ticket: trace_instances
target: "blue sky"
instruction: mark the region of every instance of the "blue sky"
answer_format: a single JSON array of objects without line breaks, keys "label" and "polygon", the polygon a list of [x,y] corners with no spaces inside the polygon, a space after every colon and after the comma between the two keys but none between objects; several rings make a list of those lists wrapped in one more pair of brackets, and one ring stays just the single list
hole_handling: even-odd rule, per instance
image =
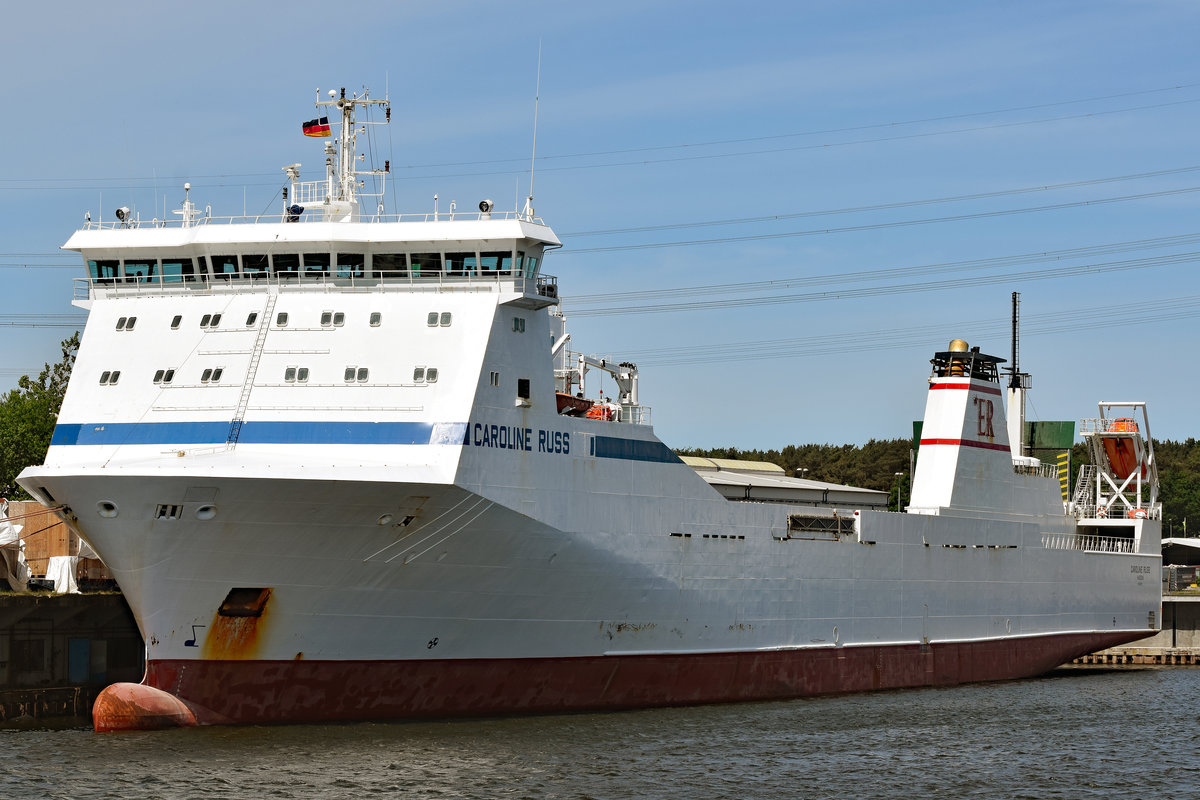
[{"label": "blue sky", "polygon": [[[880,3],[356,3],[334,13],[328,3],[32,3],[7,12],[5,160],[0,168],[0,282],[7,307],[0,316],[69,314],[74,257],[56,250],[82,220],[128,204],[148,219],[178,206],[187,179],[195,202],[219,215],[274,210],[285,163],[319,164],[321,145],[298,134],[318,88],[389,88],[394,124],[375,143],[393,166],[395,210],[410,212],[491,198],[504,210],[527,192],[539,38],[542,68],[535,206],[565,243],[544,265],[559,281],[576,349],[638,362],[657,432],[671,446],[763,447],[907,436],[923,411],[928,358],[955,336],[1007,358],[1010,293],[1022,293],[1022,368],[1033,373],[1030,416],[1049,420],[1093,416],[1097,400],[1147,399],[1156,437],[1194,437],[1195,355],[1200,307],[1199,170],[1200,72],[1196,51],[1200,6],[1188,2]],[[56,356],[66,328],[0,325],[5,346],[0,389]]]}]

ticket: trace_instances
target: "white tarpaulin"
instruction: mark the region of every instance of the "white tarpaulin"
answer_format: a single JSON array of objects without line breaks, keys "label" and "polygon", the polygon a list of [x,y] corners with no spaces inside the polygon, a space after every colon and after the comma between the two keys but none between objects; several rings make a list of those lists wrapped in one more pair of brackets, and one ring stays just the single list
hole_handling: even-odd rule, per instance
[{"label": "white tarpaulin", "polygon": [[24,556],[25,544],[19,535],[24,526],[9,521],[7,516],[8,504],[7,499],[0,499],[0,580],[4,580],[13,591],[23,592],[27,590],[27,582],[29,578],[29,570]]},{"label": "white tarpaulin", "polygon": [[78,556],[53,556],[48,559],[46,578],[54,582],[54,591],[58,593],[80,593],[76,581],[76,570],[78,562]]}]

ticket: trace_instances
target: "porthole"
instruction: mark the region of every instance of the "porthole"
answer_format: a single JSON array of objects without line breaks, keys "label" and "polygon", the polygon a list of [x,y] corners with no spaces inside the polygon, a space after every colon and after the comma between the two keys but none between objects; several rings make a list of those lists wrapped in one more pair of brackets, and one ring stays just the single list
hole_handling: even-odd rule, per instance
[{"label": "porthole", "polygon": [[219,326],[223,314],[218,313],[213,316],[209,326],[214,328]]},{"label": "porthole", "polygon": [[394,518],[392,514],[382,514],[377,520],[377,524],[380,526],[387,526],[392,522]]},{"label": "porthole", "polygon": [[117,505],[111,501],[98,501],[97,506],[98,513],[101,517],[108,518],[114,518],[118,516],[119,511]]},{"label": "porthole", "polygon": [[175,372],[173,369],[168,369],[163,376],[162,381],[164,383],[172,383]]},{"label": "porthole", "polygon": [[211,380],[213,370],[211,368],[207,368],[202,372],[201,379],[201,383],[207,383]]},{"label": "porthole", "polygon": [[277,327],[286,327],[288,320],[288,312],[281,312],[277,314],[276,323]]},{"label": "porthole", "polygon": [[332,321],[333,315],[331,311],[322,312],[320,319],[320,325],[323,327],[328,327],[332,325]]},{"label": "porthole", "polygon": [[162,369],[160,369],[155,372],[153,380],[154,384],[158,384],[162,382],[165,372],[166,371]]},{"label": "porthole", "polygon": [[349,382],[355,381],[356,367],[352,366],[347,366],[344,372],[344,381]]},{"label": "porthole", "polygon": [[438,377],[438,368],[427,368],[426,373],[426,381],[431,383],[437,381]]},{"label": "porthole", "polygon": [[223,368],[219,367],[213,370],[212,379],[211,377],[212,382],[219,382],[223,373]]},{"label": "porthole", "polygon": [[284,381],[290,383],[295,382],[296,376],[297,368],[293,366],[290,366],[285,369]]},{"label": "porthole", "polygon": [[296,378],[297,382],[307,382],[309,375],[309,369],[305,367],[297,368]]},{"label": "porthole", "polygon": [[109,381],[109,385],[116,384],[118,380],[121,372],[118,370],[112,372]]},{"label": "porthole", "polygon": [[125,331],[129,331],[133,330],[137,320],[137,316],[132,316],[134,317],[129,317],[125,327]]},{"label": "porthole", "polygon": [[362,367],[357,369],[357,382],[366,382],[368,379],[368,368]]},{"label": "porthole", "polygon": [[198,520],[211,520],[217,515],[217,507],[214,505],[204,505],[197,508],[195,515]]},{"label": "porthole", "polygon": [[100,385],[106,385],[109,383],[111,375],[111,371],[104,371],[101,375],[99,381]]},{"label": "porthole", "polygon": [[258,314],[255,312],[251,312],[248,316],[245,323],[247,327],[253,326],[256,323]]},{"label": "porthole", "polygon": [[170,326],[172,330],[177,330],[180,326],[182,319],[182,315],[175,315],[173,318]]},{"label": "porthole", "polygon": [[438,312],[429,312],[427,319],[427,325],[432,327],[438,325],[439,316]]},{"label": "porthole", "polygon": [[116,323],[116,330],[120,331],[124,330],[127,322],[128,317],[120,317]]},{"label": "porthole", "polygon": [[413,374],[413,381],[417,383],[421,383],[425,381],[425,367],[415,367]]},{"label": "porthole", "polygon": [[212,314],[204,314],[200,322],[200,327],[204,328],[208,327],[212,318]]},{"label": "porthole", "polygon": [[381,322],[381,312],[372,312],[369,319],[369,323],[371,327],[376,327],[380,326]]},{"label": "porthole", "polygon": [[333,316],[333,325],[339,327],[344,325],[345,320],[345,316],[344,312],[335,312]]},{"label": "porthole", "polygon": [[440,315],[440,326],[450,326],[451,324],[452,316],[450,312],[442,312]]}]

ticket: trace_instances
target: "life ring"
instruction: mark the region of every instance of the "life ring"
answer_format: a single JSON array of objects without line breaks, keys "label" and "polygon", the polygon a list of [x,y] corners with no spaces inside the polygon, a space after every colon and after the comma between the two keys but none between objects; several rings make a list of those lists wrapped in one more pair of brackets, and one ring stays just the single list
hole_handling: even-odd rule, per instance
[{"label": "life ring", "polygon": [[1096,517],[1102,519],[1107,517],[1107,508],[1104,506],[1098,506],[1096,513]]}]

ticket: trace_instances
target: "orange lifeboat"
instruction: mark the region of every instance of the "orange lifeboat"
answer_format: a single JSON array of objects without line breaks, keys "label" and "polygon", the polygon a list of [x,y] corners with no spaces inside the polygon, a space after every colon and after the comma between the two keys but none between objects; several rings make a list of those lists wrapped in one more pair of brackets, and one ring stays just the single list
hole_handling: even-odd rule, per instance
[{"label": "orange lifeboat", "polygon": [[[1120,480],[1126,479],[1138,469],[1142,460],[1141,455],[1140,439],[1136,436],[1108,436],[1103,439],[1105,451],[1114,474]],[[1106,432],[1135,434],[1139,431],[1136,421],[1130,417],[1111,420],[1106,427]]]}]

